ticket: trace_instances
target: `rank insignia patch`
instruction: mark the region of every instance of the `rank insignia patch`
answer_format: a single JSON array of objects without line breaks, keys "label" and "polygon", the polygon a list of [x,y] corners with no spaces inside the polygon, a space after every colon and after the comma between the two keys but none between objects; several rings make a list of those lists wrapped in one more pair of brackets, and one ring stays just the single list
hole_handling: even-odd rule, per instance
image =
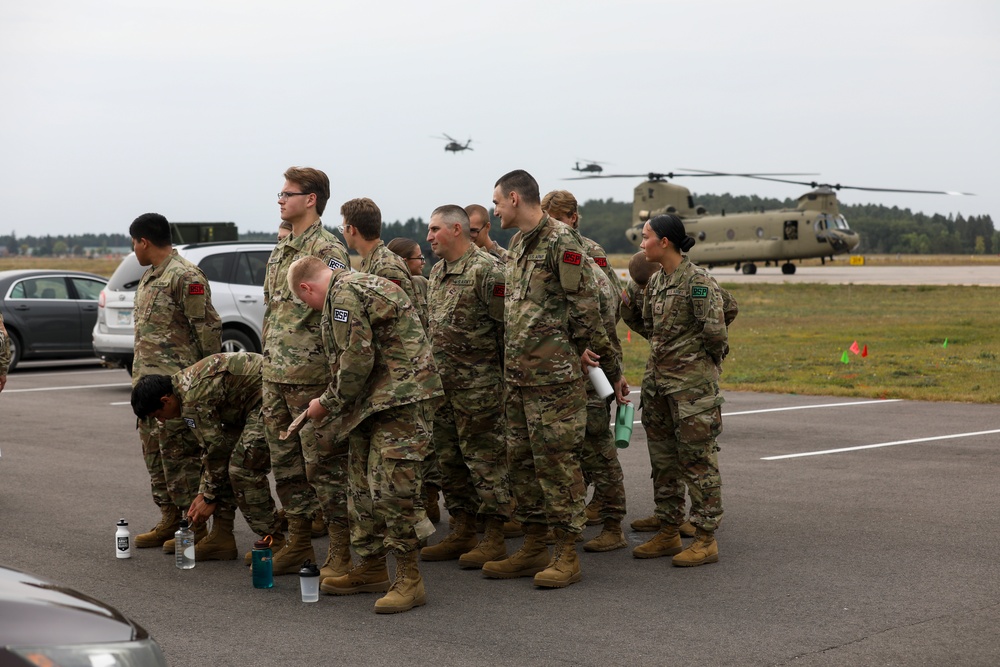
[{"label": "rank insignia patch", "polygon": [[196,423],[194,419],[190,418],[184,418],[184,420],[187,426],[192,429],[196,429]]}]

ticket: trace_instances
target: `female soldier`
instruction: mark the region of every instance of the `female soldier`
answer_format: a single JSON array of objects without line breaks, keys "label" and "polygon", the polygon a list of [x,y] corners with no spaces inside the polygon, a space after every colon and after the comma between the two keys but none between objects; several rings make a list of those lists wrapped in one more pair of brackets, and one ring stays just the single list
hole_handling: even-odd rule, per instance
[{"label": "female soldier", "polygon": [[404,260],[410,275],[419,303],[415,304],[418,310],[423,314],[422,321],[426,321],[427,307],[427,294],[428,280],[423,274],[423,270],[426,263],[422,250],[418,243],[411,239],[403,237],[396,237],[389,241],[386,247]]},{"label": "female soldier", "polygon": [[[648,220],[643,229],[641,247],[647,260],[663,267],[648,282],[643,307],[642,335],[650,342],[650,354],[641,389],[642,424],[646,430],[654,487],[654,500],[662,528],[653,538],[633,550],[634,557],[649,558],[673,555],[673,565],[691,566],[718,562],[718,549],[714,534],[722,515],[721,480],[718,468],[716,438],[721,431],[721,397],[718,385],[719,364],[728,349],[722,297],[716,282],[705,270],[691,263],[685,254],[696,242],[686,234],[681,219],[673,215],[661,215]],[[678,529],[684,521],[685,485],[692,499],[690,522],[697,528],[694,542],[683,550]]]}]

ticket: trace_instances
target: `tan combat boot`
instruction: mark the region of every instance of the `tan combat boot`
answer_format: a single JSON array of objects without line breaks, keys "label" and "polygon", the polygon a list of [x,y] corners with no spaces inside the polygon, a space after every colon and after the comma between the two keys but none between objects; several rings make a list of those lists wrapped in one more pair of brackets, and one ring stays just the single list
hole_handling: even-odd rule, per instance
[{"label": "tan combat boot", "polygon": [[637,558],[654,558],[677,554],[681,552],[683,548],[677,526],[664,526],[649,540],[633,549],[633,556]]},{"label": "tan combat boot", "polygon": [[698,529],[695,539],[686,549],[673,557],[672,564],[676,566],[695,566],[712,563],[717,563],[719,559],[718,546],[714,537],[714,533]]},{"label": "tan combat boot", "polygon": [[272,556],[273,575],[297,574],[306,560],[315,562],[316,558],[311,539],[311,517],[288,517],[289,535],[286,544]]},{"label": "tan combat boot", "polygon": [[621,527],[621,521],[616,519],[606,519],[602,531],[598,536],[584,544],[584,550],[590,552],[604,552],[626,547],[627,543]]},{"label": "tan combat boot", "polygon": [[480,569],[486,562],[500,560],[507,558],[507,551],[503,531],[504,520],[499,517],[489,517],[486,521],[485,533],[483,539],[470,551],[461,555],[459,562],[460,567],[464,569]]},{"label": "tan combat boot", "polygon": [[582,576],[576,548],[576,534],[568,532],[562,529],[555,530],[557,541],[552,560],[546,568],[535,575],[533,582],[535,586],[550,588],[563,588],[580,581]]},{"label": "tan combat boot", "polygon": [[654,515],[645,518],[632,521],[630,525],[631,529],[636,532],[656,532],[660,530],[661,523],[659,518]]},{"label": "tan combat boot", "polygon": [[386,592],[389,588],[389,582],[385,556],[363,558],[344,575],[336,577],[330,577],[322,580],[320,588],[322,592],[334,595],[347,595],[365,592]]},{"label": "tan combat boot", "polygon": [[317,510],[312,517],[310,526],[312,538],[319,538],[328,534],[328,528],[325,522],[323,514],[321,510]]},{"label": "tan combat boot", "polygon": [[[261,537],[262,540],[270,537],[271,541],[270,545],[272,553],[272,556],[284,546],[286,542],[285,535],[280,532],[275,532]],[[244,559],[244,564],[249,568],[252,564],[252,548],[251,551],[246,552]]]},{"label": "tan combat boot", "polygon": [[548,531],[546,524],[529,523],[523,526],[525,533],[524,543],[519,550],[512,555],[504,559],[485,562],[482,567],[483,575],[489,578],[513,578],[531,576],[545,569],[551,560],[548,549],[544,541],[545,536]]},{"label": "tan combat boot", "polygon": [[503,533],[505,538],[519,537],[524,535],[524,531],[521,523],[513,519],[506,521],[503,525]]},{"label": "tan combat boot", "polygon": [[602,523],[602,520],[600,516],[600,512],[602,508],[601,503],[595,498],[590,501],[585,508],[586,520],[586,525],[590,526],[594,525],[598,525]]},{"label": "tan combat boot", "polygon": [[463,554],[475,548],[478,542],[473,515],[457,509],[454,514],[455,520],[454,530],[440,542],[436,545],[424,547],[420,551],[420,559],[427,561],[440,561],[457,559]]},{"label": "tan combat boot", "polygon": [[410,610],[414,607],[424,605],[426,601],[425,587],[417,565],[417,551],[411,551],[404,554],[395,553],[396,567],[396,575],[393,583],[386,595],[375,602],[374,611],[381,614],[405,612]]},{"label": "tan combat boot", "polygon": [[325,578],[336,577],[346,574],[351,568],[350,534],[346,519],[329,524],[328,531],[330,540],[327,558],[320,571],[321,583]]},{"label": "tan combat boot", "polygon": [[234,560],[238,558],[238,552],[233,532],[235,515],[235,509],[218,506],[213,514],[212,529],[206,538],[195,544],[195,561],[222,560]]},{"label": "tan combat boot", "polygon": [[439,501],[439,493],[440,489],[436,486],[429,484],[425,484],[425,509],[427,517],[432,523],[436,524],[440,522],[441,516]]},{"label": "tan combat boot", "polygon": [[679,528],[679,532],[681,536],[686,538],[690,538],[695,536],[697,530],[694,525],[689,522],[691,521],[685,521]]},{"label": "tan combat boot", "polygon": [[161,518],[159,522],[148,532],[136,535],[133,543],[135,547],[142,548],[161,547],[166,541],[171,539],[176,531],[179,527],[180,511],[176,506],[171,505],[160,506]]},{"label": "tan combat boot", "polygon": [[[191,524],[190,527],[194,532],[194,541],[196,545],[208,536],[207,523],[200,523],[198,524]],[[163,543],[163,552],[169,554],[175,554],[175,542],[172,535],[170,539]]]}]

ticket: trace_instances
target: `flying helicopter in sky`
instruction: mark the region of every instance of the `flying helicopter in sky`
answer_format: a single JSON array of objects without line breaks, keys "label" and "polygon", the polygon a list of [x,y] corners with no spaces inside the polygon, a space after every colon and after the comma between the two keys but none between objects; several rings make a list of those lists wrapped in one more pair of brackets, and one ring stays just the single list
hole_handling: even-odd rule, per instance
[{"label": "flying helicopter in sky", "polygon": [[[634,188],[633,225],[626,232],[626,237],[636,246],[640,244],[642,227],[649,218],[665,213],[675,214],[683,220],[688,234],[696,239],[698,243],[687,253],[693,261],[710,268],[732,264],[745,274],[755,274],[758,262],[781,264],[782,274],[795,274],[796,267],[792,261],[819,257],[822,261],[854,250],[860,244],[860,236],[850,228],[844,216],[840,214],[836,191],[846,189],[870,191],[962,195],[971,193],[866,187],[791,180],[773,177],[811,174],[730,173],[704,170],[684,169],[685,173],[657,173],[576,177],[570,180],[589,178],[647,178]],[[703,206],[696,205],[689,189],[667,181],[680,177],[699,177],[724,176],[761,179],[807,186],[813,189],[798,197],[798,207],[768,211],[709,215]]]},{"label": "flying helicopter in sky", "polygon": [[458,152],[468,150],[474,150],[470,146],[472,139],[468,139],[464,145],[459,142],[443,132],[443,136],[432,137],[449,141],[444,148],[445,151],[449,151],[457,154]]},{"label": "flying helicopter in sky", "polygon": [[[579,159],[575,164],[575,165],[572,169],[579,172],[584,173],[590,172],[599,174],[604,171],[602,165],[606,163],[585,159]],[[580,161],[584,162],[584,164],[581,168]]]}]

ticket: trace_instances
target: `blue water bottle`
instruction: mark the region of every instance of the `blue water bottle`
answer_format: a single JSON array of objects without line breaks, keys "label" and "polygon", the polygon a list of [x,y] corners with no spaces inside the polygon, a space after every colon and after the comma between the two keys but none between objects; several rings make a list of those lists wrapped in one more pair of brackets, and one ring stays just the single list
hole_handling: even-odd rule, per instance
[{"label": "blue water bottle", "polygon": [[273,575],[272,549],[271,548],[273,540],[272,536],[268,535],[263,538],[254,542],[251,555],[252,557],[251,566],[253,587],[261,589],[265,589],[272,588],[274,584]]}]

